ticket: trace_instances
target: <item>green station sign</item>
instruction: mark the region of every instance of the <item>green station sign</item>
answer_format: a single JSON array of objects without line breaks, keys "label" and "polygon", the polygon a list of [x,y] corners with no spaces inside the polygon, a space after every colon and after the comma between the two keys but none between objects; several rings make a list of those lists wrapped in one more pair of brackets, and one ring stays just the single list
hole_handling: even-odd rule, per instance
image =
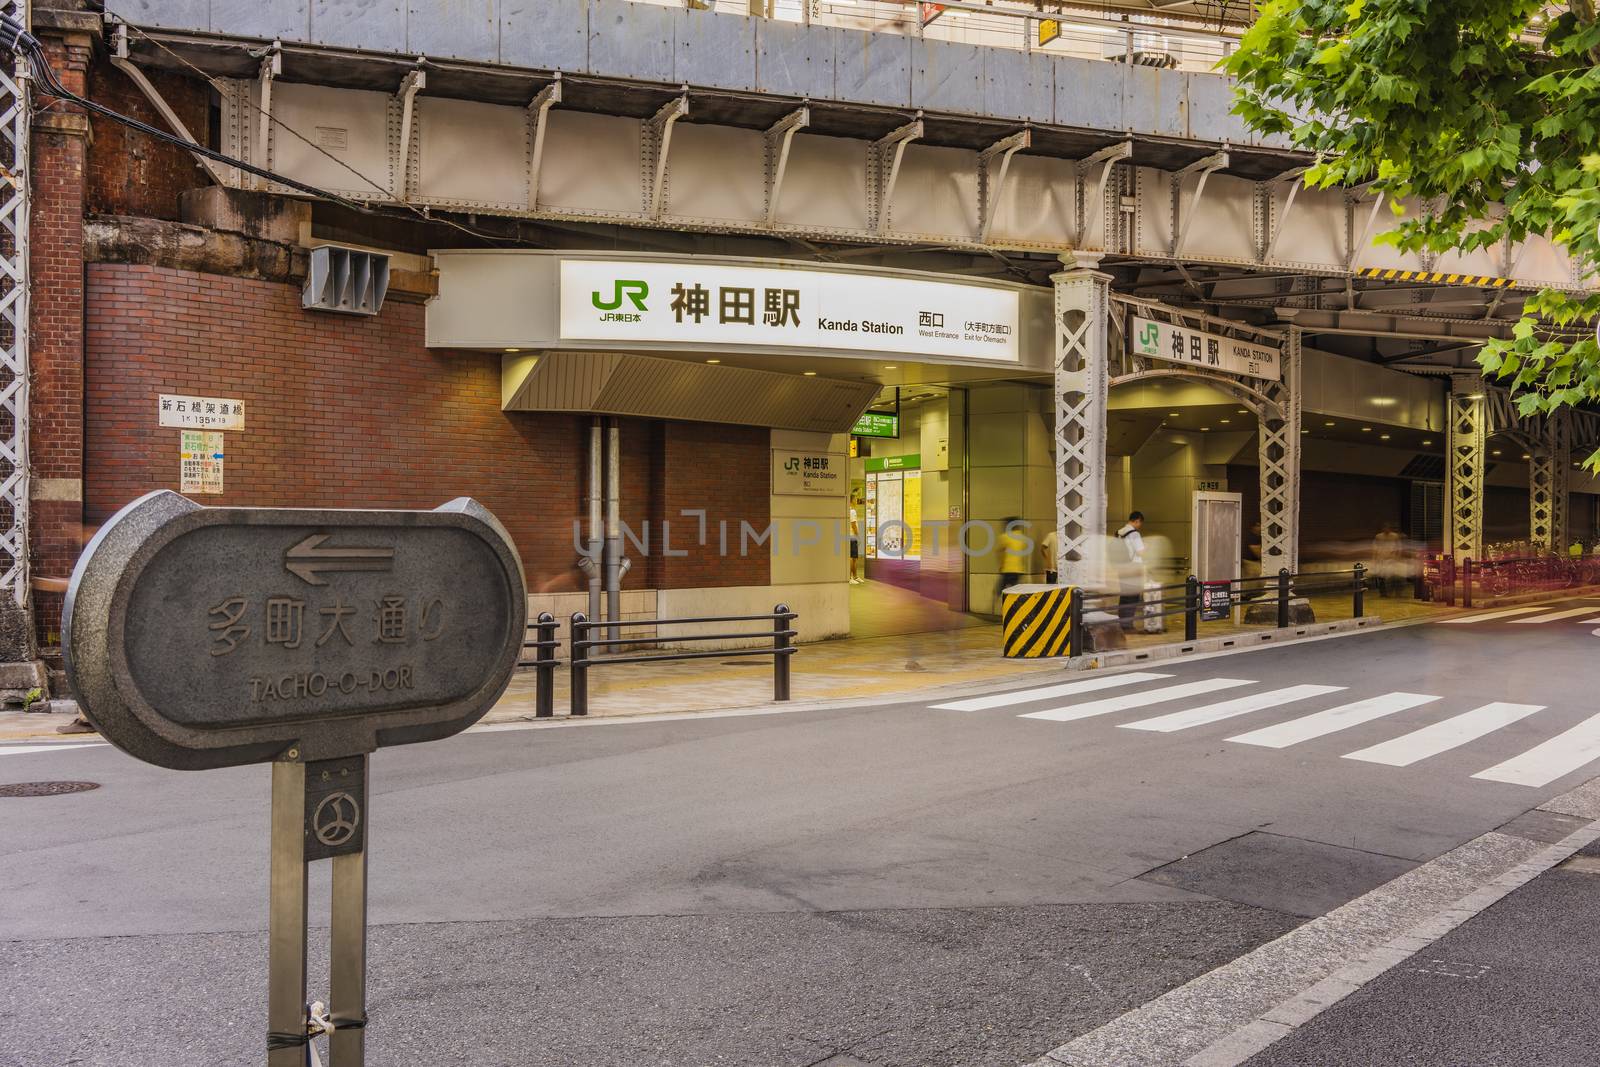
[{"label": "green station sign", "polygon": [[865,470],[869,472],[901,470],[913,470],[920,469],[920,454],[908,454],[897,456],[876,457],[865,459]]},{"label": "green station sign", "polygon": [[869,411],[860,416],[850,432],[855,436],[881,438],[898,438],[900,416],[896,413],[885,413]]}]

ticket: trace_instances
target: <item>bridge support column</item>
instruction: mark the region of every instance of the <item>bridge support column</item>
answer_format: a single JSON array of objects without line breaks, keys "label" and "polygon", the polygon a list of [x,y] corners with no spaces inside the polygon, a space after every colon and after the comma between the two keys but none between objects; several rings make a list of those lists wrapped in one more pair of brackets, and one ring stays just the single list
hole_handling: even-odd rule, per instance
[{"label": "bridge support column", "polygon": [[1449,520],[1444,547],[1455,557],[1458,566],[1464,558],[1480,559],[1482,555],[1483,529],[1484,467],[1490,415],[1483,383],[1479,377],[1465,375],[1452,378],[1447,404],[1448,435],[1447,462]]},{"label": "bridge support column", "polygon": [[1301,385],[1302,329],[1291,325],[1281,353],[1281,380],[1264,391],[1278,404],[1278,414],[1264,413],[1260,421],[1259,444],[1261,548],[1262,574],[1271,576],[1283,569],[1298,573],[1301,467],[1302,390]]},{"label": "bridge support column", "polygon": [[1531,447],[1529,465],[1530,539],[1535,551],[1565,552],[1569,543],[1568,506],[1569,477],[1571,460],[1570,425],[1567,411],[1563,409],[1548,415],[1542,424],[1539,437]]},{"label": "bridge support column", "polygon": [[1051,276],[1054,284],[1056,426],[1055,431],[1057,566],[1061,583],[1095,587],[1101,576],[1107,505],[1106,470],[1107,407],[1110,375],[1108,345],[1109,276],[1094,269],[1099,257],[1077,257],[1066,270]]}]

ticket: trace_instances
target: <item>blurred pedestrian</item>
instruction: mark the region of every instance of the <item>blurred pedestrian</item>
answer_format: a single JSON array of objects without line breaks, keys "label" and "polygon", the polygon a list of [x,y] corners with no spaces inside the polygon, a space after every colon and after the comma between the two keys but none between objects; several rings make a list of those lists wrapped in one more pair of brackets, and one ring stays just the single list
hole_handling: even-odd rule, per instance
[{"label": "blurred pedestrian", "polygon": [[1117,560],[1119,583],[1119,621],[1122,629],[1131,632],[1135,625],[1135,616],[1142,601],[1145,577],[1145,546],[1141,531],[1144,520],[1142,512],[1135,510],[1130,512],[1127,522],[1118,530],[1116,535],[1122,546],[1124,558]]},{"label": "blurred pedestrian", "polygon": [[1388,596],[1392,587],[1397,587],[1403,575],[1403,542],[1401,536],[1395,529],[1392,523],[1385,522],[1373,541],[1373,572],[1380,596]]}]

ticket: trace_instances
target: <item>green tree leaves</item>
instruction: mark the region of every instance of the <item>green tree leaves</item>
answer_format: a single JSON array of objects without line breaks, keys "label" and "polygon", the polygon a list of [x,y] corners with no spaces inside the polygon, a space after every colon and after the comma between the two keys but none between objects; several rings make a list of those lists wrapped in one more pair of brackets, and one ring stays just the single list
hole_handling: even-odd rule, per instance
[{"label": "green tree leaves", "polygon": [[[1408,252],[1486,249],[1542,233],[1565,247],[1587,273],[1600,261],[1600,31],[1593,0],[1574,0],[1563,10],[1535,0],[1268,0],[1225,67],[1238,81],[1237,112],[1256,130],[1283,134],[1320,158],[1303,179],[1315,186],[1372,184],[1389,201],[1398,225],[1378,238]],[[1600,300],[1591,294],[1548,290],[1528,301],[1512,339],[1488,344],[1478,358],[1485,374],[1511,385],[1527,414],[1600,399],[1600,349],[1592,335]],[[1428,204],[1429,210],[1407,211],[1404,200]]]}]

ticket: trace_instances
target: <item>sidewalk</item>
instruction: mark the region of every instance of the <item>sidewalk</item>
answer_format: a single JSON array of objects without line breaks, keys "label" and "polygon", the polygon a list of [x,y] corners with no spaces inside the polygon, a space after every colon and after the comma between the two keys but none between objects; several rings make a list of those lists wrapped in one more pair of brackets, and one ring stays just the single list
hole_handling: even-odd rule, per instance
[{"label": "sidewalk", "polygon": [[[862,700],[892,696],[908,698],[943,688],[1066,670],[1064,660],[1002,658],[998,625],[960,616],[962,628],[907,635],[847,638],[801,645],[792,659],[792,696],[795,703]],[[598,665],[589,671],[591,717],[732,709],[772,704],[773,693],[772,660],[766,657],[734,656],[652,664]],[[504,696],[483,720],[489,724],[535,718],[535,676],[531,669],[517,672]],[[59,714],[0,711],[0,742],[59,737],[54,729],[69,719]],[[1448,608],[1404,598],[1368,596],[1367,613],[1391,622],[1450,612]],[[1128,647],[1142,649],[1182,642],[1183,616],[1173,615],[1164,634],[1128,633]],[[1352,605],[1347,594],[1311,597],[1318,622],[1350,618]],[[1224,622],[1203,623],[1198,631],[1202,638],[1269,630],[1273,627]],[[557,668],[554,704],[558,716],[568,708],[570,672],[564,666]]]},{"label": "sidewalk", "polygon": [[1246,1061],[1252,1067],[1321,1067],[1330,1064],[1516,1065],[1520,1067],[1567,1067],[1600,1063],[1600,1050],[1592,1026],[1600,985],[1594,966],[1594,931],[1600,927],[1600,843],[1596,843],[1520,888]]}]

